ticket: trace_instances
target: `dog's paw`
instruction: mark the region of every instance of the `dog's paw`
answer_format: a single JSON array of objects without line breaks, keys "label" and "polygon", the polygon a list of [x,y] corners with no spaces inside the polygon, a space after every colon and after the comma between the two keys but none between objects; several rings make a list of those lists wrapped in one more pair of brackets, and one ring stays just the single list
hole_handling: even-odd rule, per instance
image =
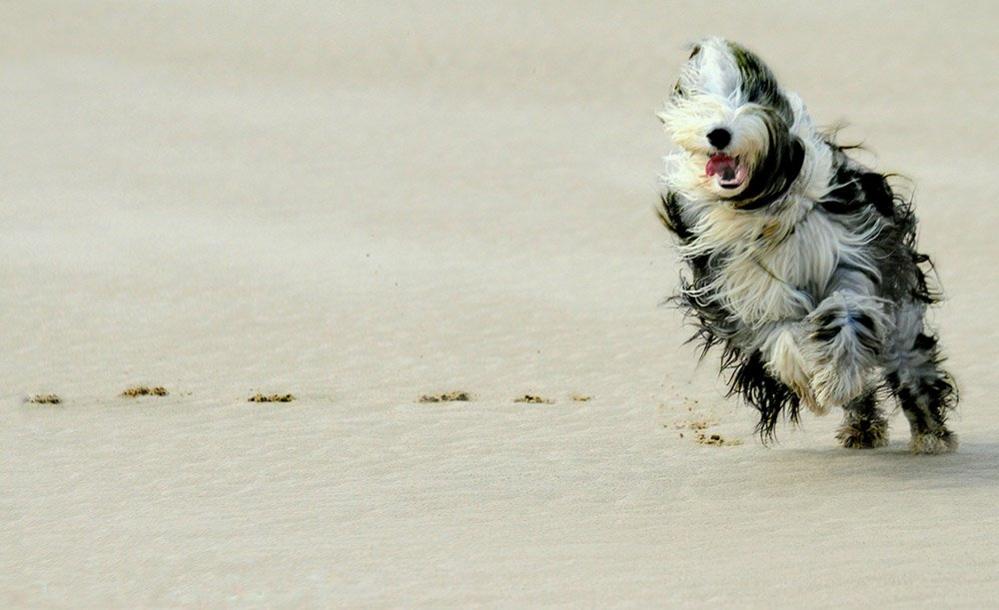
[{"label": "dog's paw", "polygon": [[813,374],[810,385],[811,392],[817,405],[818,412],[824,414],[830,409],[844,406],[863,394],[868,389],[867,375],[866,370],[847,361],[834,361],[818,367]]},{"label": "dog's paw", "polygon": [[837,365],[833,364],[824,364],[816,369],[810,383],[811,392],[822,413],[826,413],[829,409],[844,406],[861,393],[863,389],[862,382],[854,370],[838,370]]},{"label": "dog's paw", "polygon": [[959,443],[957,435],[944,428],[939,430],[934,432],[926,432],[913,434],[909,447],[912,453],[925,455],[950,453],[957,450]]},{"label": "dog's paw", "polygon": [[810,374],[807,361],[798,345],[802,340],[796,336],[796,331],[800,336],[801,328],[786,328],[775,335],[769,346],[769,352],[768,371],[790,388],[799,398],[802,404],[811,411],[819,415],[823,415],[828,411],[817,402],[810,385]]},{"label": "dog's paw", "polygon": [[888,444],[888,421],[881,416],[868,419],[850,417],[841,425],[836,434],[836,438],[844,448],[853,449],[864,449],[884,447]]}]

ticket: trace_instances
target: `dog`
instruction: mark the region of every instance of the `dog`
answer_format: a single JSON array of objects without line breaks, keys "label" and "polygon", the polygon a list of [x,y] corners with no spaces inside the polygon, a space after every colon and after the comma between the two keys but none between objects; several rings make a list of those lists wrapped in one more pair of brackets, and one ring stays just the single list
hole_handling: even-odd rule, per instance
[{"label": "dog", "polygon": [[658,217],[674,235],[680,258],[690,273],[682,273],[676,301],[695,323],[703,357],[714,345],[722,348],[721,369],[729,374],[729,395],[740,395],[761,414],[757,430],[765,442],[772,439],[782,415],[797,424],[801,404],[819,415],[839,406],[845,418],[835,437],[846,448],[874,448],[888,444],[888,423],[878,403],[893,397],[901,407],[911,428],[910,450],[924,455],[956,451],[959,438],[945,425],[958,400],[957,384],[945,370],[937,336],[924,322],[925,310],[940,299],[930,259],[916,249],[916,220],[910,202],[894,193],[887,176],[862,165],[813,124],[799,96],[781,87],[770,68],[754,53],[734,42],[712,37],[695,45],[660,117],[677,149],[667,157]]}]

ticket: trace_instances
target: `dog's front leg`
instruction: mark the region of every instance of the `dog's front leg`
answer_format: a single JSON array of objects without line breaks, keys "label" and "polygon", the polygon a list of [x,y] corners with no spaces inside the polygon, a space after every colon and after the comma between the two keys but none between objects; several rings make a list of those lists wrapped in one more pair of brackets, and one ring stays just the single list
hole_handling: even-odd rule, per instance
[{"label": "dog's front leg", "polygon": [[811,385],[811,366],[806,355],[805,347],[808,341],[808,329],[805,323],[799,320],[787,320],[772,324],[764,331],[765,340],[761,350],[770,373],[797,394],[802,403],[812,411],[821,414],[825,412],[814,396]]},{"label": "dog's front leg", "polygon": [[802,349],[807,368],[811,373],[810,387],[821,410],[846,405],[870,389],[872,375],[878,365],[889,321],[885,313],[885,301],[861,290],[870,280],[858,281],[841,281],[839,286],[812,311],[806,319],[808,337]]}]

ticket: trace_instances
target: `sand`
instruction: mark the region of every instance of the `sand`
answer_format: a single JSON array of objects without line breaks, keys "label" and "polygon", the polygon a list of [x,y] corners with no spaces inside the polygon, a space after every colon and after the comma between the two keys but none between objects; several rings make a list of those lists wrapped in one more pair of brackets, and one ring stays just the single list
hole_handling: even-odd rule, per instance
[{"label": "sand", "polygon": [[[33,0],[0,4],[0,227],[0,346],[0,604],[4,607],[736,607],[980,607],[993,603],[999,560],[999,428],[996,319],[999,84],[994,3],[789,3],[549,2],[134,2]],[[910,457],[904,418],[893,415],[891,447],[866,453],[838,450],[832,437],[838,417],[806,417],[801,430],[784,427],[769,449],[752,436],[753,412],[724,397],[710,357],[699,368],[678,312],[658,305],[676,286],[675,259],[652,211],[666,141],[656,117],[689,41],[710,33],[730,36],[758,50],[806,101],[819,123],[852,122],[844,137],[866,141],[881,169],[906,173],[915,183],[923,247],[934,254],[949,300],[934,316],[964,395],[954,426],[964,442],[955,456]],[[466,391],[473,400],[421,404],[420,396]],[[167,396],[120,397],[132,386],[165,387]],[[288,404],[248,404],[258,394],[296,397]],[[60,404],[25,402],[51,393]],[[553,402],[515,403],[526,394]]]}]

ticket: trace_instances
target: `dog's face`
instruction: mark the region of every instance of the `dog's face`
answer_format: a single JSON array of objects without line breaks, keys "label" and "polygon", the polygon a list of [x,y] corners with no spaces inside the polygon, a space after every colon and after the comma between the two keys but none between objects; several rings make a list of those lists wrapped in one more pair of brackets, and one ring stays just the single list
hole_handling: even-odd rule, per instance
[{"label": "dog's face", "polygon": [[792,132],[800,103],[780,89],[771,71],[756,55],[733,43],[713,37],[696,45],[673,91],[666,111],[660,115],[677,146],[683,151],[687,189],[699,191],[701,198],[730,201],[737,207],[749,209],[765,205],[787,190],[800,171],[805,155],[802,143]]}]

